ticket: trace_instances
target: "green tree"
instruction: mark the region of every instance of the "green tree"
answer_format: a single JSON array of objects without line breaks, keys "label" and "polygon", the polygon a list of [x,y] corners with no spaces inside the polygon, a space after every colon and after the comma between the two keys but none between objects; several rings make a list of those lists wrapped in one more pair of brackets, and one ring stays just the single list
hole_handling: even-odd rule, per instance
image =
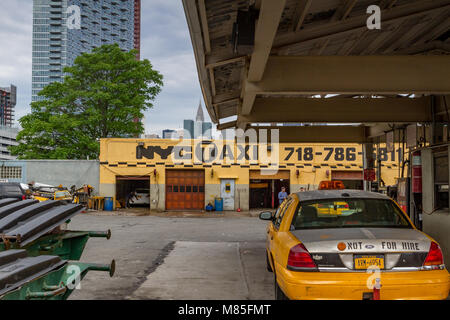
[{"label": "green tree", "polygon": [[113,137],[134,137],[142,133],[144,129],[142,123],[135,119],[142,119],[144,111],[152,107],[152,102],[160,92],[163,85],[163,77],[159,72],[153,69],[151,63],[147,60],[140,61],[136,60],[137,51],[123,52],[118,44],[101,46],[90,53],[85,53],[76,58],[73,66],[63,69],[67,75],[62,83],[56,82],[48,85],[39,94],[44,100],[33,102],[31,106],[32,112],[18,120],[23,128],[18,135],[19,145],[10,148],[12,154],[17,156],[21,159],[75,159],[98,158],[99,152],[99,139]]}]

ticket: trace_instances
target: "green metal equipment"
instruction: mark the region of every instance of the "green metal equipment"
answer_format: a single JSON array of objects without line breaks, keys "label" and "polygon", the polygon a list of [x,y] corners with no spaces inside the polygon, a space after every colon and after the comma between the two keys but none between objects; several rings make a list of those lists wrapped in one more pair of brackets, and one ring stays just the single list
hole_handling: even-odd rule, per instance
[{"label": "green metal equipment", "polygon": [[89,238],[98,237],[110,239],[111,235],[111,231],[71,231],[61,230],[61,225],[69,223],[71,218],[83,210],[83,206],[78,204],[66,204],[59,201],[51,201],[39,202],[36,200],[29,200],[19,201],[15,199],[4,199],[0,201],[0,252],[5,250],[16,249],[26,249],[30,256],[47,255],[58,255],[63,259],[76,260],[80,259]]},{"label": "green metal equipment", "polygon": [[115,261],[113,260],[110,265],[75,262],[68,262],[57,257],[51,256],[29,257],[25,250],[10,250],[0,254],[0,300],[64,300],[68,298],[73,291],[81,286],[81,281],[89,271],[100,271],[109,272],[111,278],[115,273]]},{"label": "green metal equipment", "polygon": [[12,249],[25,249],[30,256],[49,255],[55,255],[60,257],[63,259],[76,261],[80,259],[89,238],[105,238],[109,240],[111,237],[111,231],[109,230],[104,232],[100,231],[64,231],[60,233],[47,234],[28,244],[22,247],[19,243],[6,241],[0,242],[0,251]]},{"label": "green metal equipment", "polygon": [[84,209],[82,205],[65,203],[51,200],[43,202],[32,200],[2,199],[0,203],[0,300],[21,300],[25,299],[48,300],[63,300],[68,298],[75,288],[74,281],[78,284],[89,271],[108,271],[112,277],[116,266],[114,261],[109,265],[77,262],[81,257],[89,238],[103,238],[110,239],[111,231],[74,231],[62,230],[62,225],[70,223],[70,219]]}]

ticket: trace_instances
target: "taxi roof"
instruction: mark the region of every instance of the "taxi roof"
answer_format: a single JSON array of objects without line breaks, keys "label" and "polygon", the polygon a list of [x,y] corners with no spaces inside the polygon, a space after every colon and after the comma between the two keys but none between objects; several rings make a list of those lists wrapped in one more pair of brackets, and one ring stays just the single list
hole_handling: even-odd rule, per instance
[{"label": "taxi roof", "polygon": [[344,199],[353,198],[376,199],[390,200],[390,198],[383,194],[372,192],[358,190],[343,189],[339,190],[319,190],[300,192],[294,193],[298,197],[300,201],[320,200],[329,199],[337,199],[341,198]]}]

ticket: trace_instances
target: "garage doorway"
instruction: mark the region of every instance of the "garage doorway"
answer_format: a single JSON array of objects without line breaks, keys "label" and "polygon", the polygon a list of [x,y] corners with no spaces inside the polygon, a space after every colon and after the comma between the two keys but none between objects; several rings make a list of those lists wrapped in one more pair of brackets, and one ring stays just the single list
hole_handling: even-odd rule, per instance
[{"label": "garage doorway", "polygon": [[166,210],[203,210],[205,206],[205,174],[204,170],[166,170]]},{"label": "garage doorway", "polygon": [[262,175],[260,170],[251,170],[250,173],[250,184],[249,182],[250,197],[249,201],[250,209],[264,209],[262,208],[272,209],[277,208],[279,204],[278,199],[278,194],[284,186],[288,195],[290,192],[290,171],[280,171],[276,174],[272,175]]},{"label": "garage doorway", "polygon": [[150,176],[116,176],[116,199],[120,204],[123,209],[125,207],[127,195],[129,195],[132,191],[136,192],[137,197],[132,199],[130,202],[130,206],[135,207],[150,207]]},{"label": "garage doorway", "polygon": [[332,180],[334,181],[338,180],[343,182],[346,189],[362,190],[364,189],[363,182],[363,171],[332,171]]}]

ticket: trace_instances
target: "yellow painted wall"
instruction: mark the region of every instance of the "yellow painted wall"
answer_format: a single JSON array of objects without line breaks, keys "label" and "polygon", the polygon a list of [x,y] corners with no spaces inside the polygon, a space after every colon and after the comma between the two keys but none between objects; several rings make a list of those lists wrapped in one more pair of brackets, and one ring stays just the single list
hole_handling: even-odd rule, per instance
[{"label": "yellow painted wall", "polygon": [[[224,157],[223,161],[218,158],[219,154],[215,155],[217,159],[200,162],[195,155],[188,159],[173,159],[174,152],[165,159],[155,151],[153,157],[148,155],[149,148],[158,147],[163,151],[171,147],[176,147],[181,142],[176,140],[148,139],[101,139],[100,166],[100,184],[114,184],[116,175],[135,176],[150,176],[151,184],[165,184],[165,169],[205,169],[205,184],[220,184],[220,178],[236,178],[236,185],[249,185],[249,170],[268,170],[261,164],[262,160],[253,158],[254,146],[250,146],[249,155],[251,160],[237,159],[242,153],[237,145],[232,142],[227,142],[234,156]],[[332,170],[347,171],[362,171],[362,146],[358,144],[341,144],[337,145],[323,144],[290,144],[279,144],[279,170],[290,170],[291,184],[304,185],[318,185],[321,181],[330,179]],[[395,184],[395,178],[399,176],[398,145],[394,154],[382,152],[383,160],[382,178],[388,186]],[[202,141],[183,141],[183,147],[190,147],[194,150],[202,147],[209,151],[211,146],[202,145]],[[137,157],[138,148],[148,153],[141,158]],[[215,141],[219,151],[223,149],[223,143]],[[185,151],[185,156],[191,153]],[[379,148],[386,148],[383,144]],[[298,169],[299,175],[295,174]],[[269,155],[275,152],[274,149]]]}]

